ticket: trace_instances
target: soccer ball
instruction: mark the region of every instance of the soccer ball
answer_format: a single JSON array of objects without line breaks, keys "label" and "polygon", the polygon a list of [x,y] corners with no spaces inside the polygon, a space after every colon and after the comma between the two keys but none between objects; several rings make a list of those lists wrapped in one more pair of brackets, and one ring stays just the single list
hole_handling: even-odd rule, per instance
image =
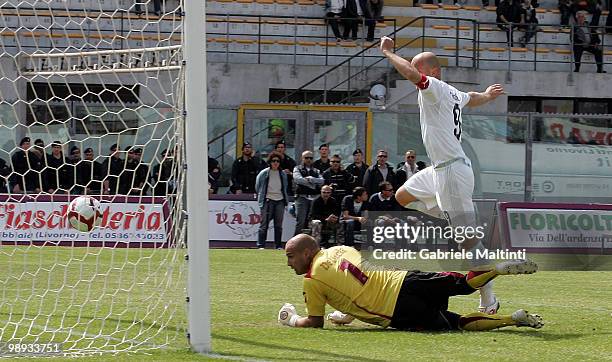
[{"label": "soccer ball", "polygon": [[68,208],[68,220],[71,226],[75,229],[82,232],[89,232],[99,225],[102,219],[100,210],[101,206],[98,200],[89,196],[80,196],[71,201]]}]

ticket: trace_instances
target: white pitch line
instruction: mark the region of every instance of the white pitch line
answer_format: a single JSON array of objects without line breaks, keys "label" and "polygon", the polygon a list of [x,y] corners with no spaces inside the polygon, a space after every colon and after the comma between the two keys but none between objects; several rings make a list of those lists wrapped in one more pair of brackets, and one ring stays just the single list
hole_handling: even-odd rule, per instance
[{"label": "white pitch line", "polygon": [[[570,308],[574,309],[578,306],[572,305],[561,305],[557,304],[537,303],[521,302],[520,305],[523,305],[539,307],[564,308]],[[588,310],[602,312],[612,312],[612,309],[599,307],[589,307],[581,305],[578,307],[583,310]],[[454,296],[450,297],[453,299],[474,300],[474,299],[468,297],[462,296]],[[503,305],[504,300],[500,299],[501,304]]]}]

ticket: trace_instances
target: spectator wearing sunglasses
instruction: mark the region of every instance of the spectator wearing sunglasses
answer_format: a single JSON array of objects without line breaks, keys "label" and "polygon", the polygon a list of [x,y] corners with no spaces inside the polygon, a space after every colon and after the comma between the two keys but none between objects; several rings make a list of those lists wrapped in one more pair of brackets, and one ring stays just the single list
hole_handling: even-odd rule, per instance
[{"label": "spectator wearing sunglasses", "polygon": [[287,174],[280,168],[281,164],[282,155],[275,151],[269,154],[268,159],[270,166],[264,169],[257,175],[255,187],[258,197],[257,197],[261,212],[262,218],[258,234],[258,240],[256,246],[260,249],[264,249],[267,237],[269,223],[273,220],[274,224],[274,240],[276,249],[282,249],[282,226],[285,208],[288,202],[288,194],[287,189],[288,181]]},{"label": "spectator wearing sunglasses", "polygon": [[363,180],[365,173],[369,166],[363,161],[363,157],[364,157],[363,153],[361,149],[356,149],[353,153],[353,158],[354,162],[349,165],[346,169],[353,177],[350,188],[353,189],[356,187],[361,187],[363,184]]},{"label": "spectator wearing sunglasses", "polygon": [[323,173],[323,177],[326,185],[332,186],[333,190],[332,196],[338,201],[343,200],[344,196],[350,193],[350,188],[351,182],[353,178],[352,175],[341,167],[341,158],[338,154],[334,154],[331,158],[330,165],[331,163],[331,167]]},{"label": "spectator wearing sunglasses", "polygon": [[294,235],[300,234],[306,226],[309,213],[312,205],[312,201],[319,193],[321,185],[323,185],[324,180],[319,171],[313,164],[313,151],[307,150],[302,153],[302,164],[295,167],[293,171],[293,178],[295,189],[296,225]]},{"label": "spectator wearing sunglasses", "polygon": [[379,150],[377,153],[376,163],[368,168],[364,176],[363,185],[367,190],[369,195],[372,195],[378,192],[380,182],[386,181],[396,186],[396,176],[392,166],[387,163],[388,155],[387,151],[383,150]]},{"label": "spectator wearing sunglasses", "polygon": [[396,170],[396,178],[397,180],[396,189],[400,187],[404,182],[415,174],[419,171],[418,165],[416,163],[416,151],[412,150],[408,150],[405,154],[405,162],[398,163]]}]

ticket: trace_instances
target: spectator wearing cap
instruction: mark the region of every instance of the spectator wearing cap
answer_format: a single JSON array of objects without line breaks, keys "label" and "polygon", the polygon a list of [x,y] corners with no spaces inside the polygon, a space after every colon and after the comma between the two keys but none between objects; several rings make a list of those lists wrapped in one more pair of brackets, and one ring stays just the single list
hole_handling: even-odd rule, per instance
[{"label": "spectator wearing cap", "polygon": [[351,174],[342,168],[340,155],[335,154],[330,158],[331,167],[323,173],[324,183],[326,185],[330,185],[333,189],[332,196],[339,202],[348,194],[350,193],[350,186],[353,178]]},{"label": "spectator wearing cap", "polygon": [[388,165],[387,161],[388,157],[388,153],[384,150],[379,150],[377,153],[377,160],[375,164],[368,168],[364,176],[363,185],[367,190],[369,195],[372,195],[378,191],[380,183],[387,180],[392,185],[396,185],[396,180],[395,173],[392,166]]},{"label": "spectator wearing cap", "polygon": [[351,190],[359,186],[363,186],[363,180],[365,173],[369,166],[363,161],[363,153],[361,149],[356,149],[353,153],[353,160],[354,162],[349,165],[346,169],[353,177],[350,188]]},{"label": "spectator wearing cap", "polygon": [[280,166],[282,171],[287,175],[288,181],[288,191],[289,195],[293,195],[293,178],[292,174],[294,169],[297,164],[291,157],[286,154],[286,145],[284,140],[281,140],[276,143],[275,151],[280,154],[281,158],[281,164]]},{"label": "spectator wearing cap", "polygon": [[84,150],[84,158],[77,166],[77,173],[79,182],[85,189],[85,194],[90,195],[100,195],[102,190],[102,171],[103,167],[101,163],[94,160],[94,154],[93,149],[89,147]]},{"label": "spectator wearing cap", "polygon": [[51,143],[51,153],[46,155],[46,163],[47,167],[44,173],[44,187],[45,191],[52,194],[55,193],[65,193],[68,191],[65,187],[68,182],[66,178],[68,169],[64,166],[66,162],[62,149],[62,145],[58,140]]},{"label": "spectator wearing cap", "polygon": [[326,144],[322,144],[319,148],[319,152],[320,158],[315,161],[314,160],[313,167],[314,167],[319,170],[319,171],[322,175],[331,166],[329,156],[329,146]]},{"label": "spectator wearing cap", "polygon": [[301,233],[306,226],[312,202],[317,195],[319,195],[321,186],[325,182],[319,170],[313,166],[313,154],[311,150],[307,150],[302,153],[302,164],[295,167],[293,173],[293,178],[296,188],[295,195],[296,221],[296,225],[294,235]]},{"label": "spectator wearing cap", "polygon": [[168,194],[173,194],[175,191],[175,182],[171,177],[173,172],[174,158],[171,152],[169,153],[165,150],[163,150],[160,155],[162,158],[161,162],[153,167],[151,183],[153,186],[153,196],[165,196]]},{"label": "spectator wearing cap", "polygon": [[113,195],[118,193],[118,189],[119,177],[122,173],[124,169],[125,165],[124,160],[120,158],[120,152],[118,148],[117,144],[113,144],[110,148],[110,154],[108,158],[104,161],[102,166],[103,178],[103,194],[109,195],[107,194]]},{"label": "spectator wearing cap", "polygon": [[284,215],[284,210],[288,203],[288,179],[287,174],[280,169],[281,158],[281,154],[276,152],[271,152],[268,157],[270,167],[264,169],[257,175],[256,184],[257,197],[261,212],[262,218],[258,234],[257,247],[263,250],[267,237],[267,233],[270,221],[274,221],[274,240],[276,249],[282,249],[282,226]]},{"label": "spectator wearing cap", "polygon": [[20,140],[19,150],[14,153],[11,158],[12,168],[14,172],[12,176],[11,185],[11,189],[13,193],[25,193],[30,185],[29,184],[30,170],[28,158],[28,149],[29,151],[31,141],[29,137],[25,137]]},{"label": "spectator wearing cap", "polygon": [[232,165],[231,178],[232,185],[230,187],[230,192],[237,194],[251,194],[256,192],[255,186],[256,178],[260,171],[266,167],[265,163],[259,158],[253,154],[253,148],[250,142],[245,142],[242,147],[242,155],[234,161]]}]

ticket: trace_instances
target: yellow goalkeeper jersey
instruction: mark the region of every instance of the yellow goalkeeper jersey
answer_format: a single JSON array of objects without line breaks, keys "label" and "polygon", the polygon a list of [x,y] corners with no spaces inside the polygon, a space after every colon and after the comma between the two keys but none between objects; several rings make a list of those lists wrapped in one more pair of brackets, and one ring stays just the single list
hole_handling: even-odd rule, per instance
[{"label": "yellow goalkeeper jersey", "polygon": [[362,260],[360,252],[351,247],[343,246],[337,246],[320,251],[314,258],[309,271],[304,277],[303,292],[309,316],[324,316],[326,303],[341,312],[349,314],[362,321],[386,327],[390,324],[400,289],[406,275],[407,271],[377,271],[363,270]]}]

